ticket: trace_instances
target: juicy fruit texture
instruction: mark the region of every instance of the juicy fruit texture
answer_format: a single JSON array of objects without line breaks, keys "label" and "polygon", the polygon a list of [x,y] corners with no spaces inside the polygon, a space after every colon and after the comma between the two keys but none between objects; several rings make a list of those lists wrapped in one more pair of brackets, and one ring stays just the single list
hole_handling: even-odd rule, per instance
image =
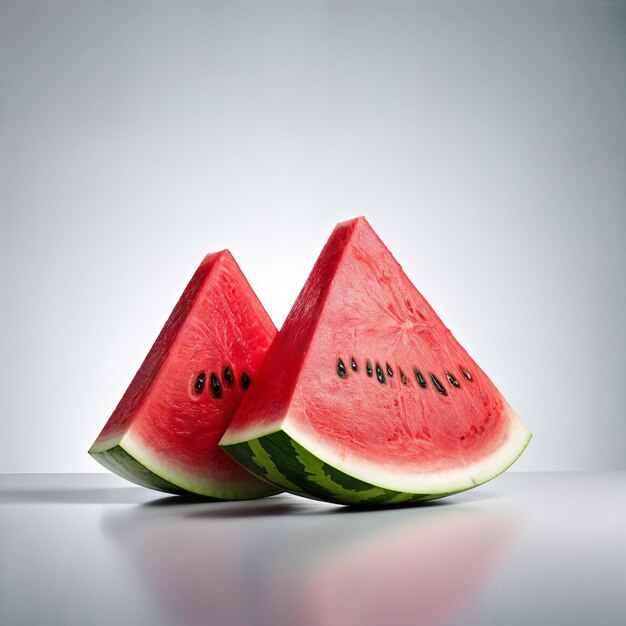
[{"label": "juicy fruit texture", "polygon": [[105,467],[135,483],[170,493],[191,493],[221,499],[242,499],[272,495],[280,490],[250,475],[219,448],[218,443],[227,425],[249,387],[254,388],[257,371],[276,333],[276,329],[230,253],[223,251],[205,257],[190,281],[156,341],[109,420],[89,451]]},{"label": "juicy fruit texture", "polygon": [[361,218],[337,225],[258,373],[258,384],[246,396],[220,443],[239,462],[260,477],[294,493],[340,503],[396,503],[437,498],[474,487],[507,469],[521,453],[532,436],[493,384],[451,334],[365,220]]}]

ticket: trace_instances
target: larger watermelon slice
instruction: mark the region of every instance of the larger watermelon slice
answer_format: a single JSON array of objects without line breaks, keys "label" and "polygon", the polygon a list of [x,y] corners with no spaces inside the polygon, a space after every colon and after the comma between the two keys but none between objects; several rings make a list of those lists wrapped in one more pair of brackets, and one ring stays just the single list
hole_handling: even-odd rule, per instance
[{"label": "larger watermelon slice", "polygon": [[361,218],[337,225],[262,365],[255,388],[246,396],[220,443],[239,462],[260,477],[294,493],[340,503],[396,503],[437,498],[472,488],[500,474],[518,458],[530,439],[530,433],[487,376],[452,335],[365,220]]},{"label": "larger watermelon slice", "polygon": [[171,493],[192,493],[220,499],[240,499],[267,496],[280,490],[256,478],[239,466],[218,447],[218,441],[248,388],[255,388],[257,371],[276,333],[276,329],[230,253],[226,250],[205,257],[190,281],[156,341],[118,405],[89,451],[92,456],[108,469],[138,484]]}]

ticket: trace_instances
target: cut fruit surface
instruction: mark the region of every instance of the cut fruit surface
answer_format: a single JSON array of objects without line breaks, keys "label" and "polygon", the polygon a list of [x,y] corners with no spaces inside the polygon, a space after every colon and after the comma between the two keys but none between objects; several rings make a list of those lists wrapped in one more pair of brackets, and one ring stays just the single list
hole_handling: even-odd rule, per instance
[{"label": "cut fruit surface", "polygon": [[239,499],[268,496],[281,490],[256,478],[231,459],[218,445],[228,423],[249,388],[254,388],[258,369],[276,333],[276,329],[230,253],[226,250],[205,257],[186,288],[160,334],[118,405],[89,451],[92,456],[108,469],[138,484],[172,493],[191,493],[221,499]]},{"label": "cut fruit surface", "polygon": [[395,503],[440,497],[468,489],[489,480],[509,467],[526,447],[531,435],[498,390],[452,335],[411,281],[363,217],[337,225],[258,373],[258,384],[247,394],[220,443],[237,461],[264,479],[295,493],[341,503]]}]

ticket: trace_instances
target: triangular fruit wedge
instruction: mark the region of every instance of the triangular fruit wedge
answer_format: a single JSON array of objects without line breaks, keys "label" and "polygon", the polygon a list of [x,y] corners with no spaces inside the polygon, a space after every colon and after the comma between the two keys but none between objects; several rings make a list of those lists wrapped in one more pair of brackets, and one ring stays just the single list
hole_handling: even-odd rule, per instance
[{"label": "triangular fruit wedge", "polygon": [[232,457],[260,477],[294,493],[343,504],[388,504],[431,499],[466,490],[489,480],[509,467],[526,447],[531,435],[494,385],[452,335],[363,217],[337,225],[258,373],[256,385],[245,398],[220,443]]},{"label": "triangular fruit wedge", "polygon": [[205,257],[193,276],[153,346],[109,420],[89,451],[92,456],[108,469],[140,485],[171,493],[191,493],[219,499],[243,499],[267,496],[281,491],[247,472],[218,447],[218,443],[241,400],[255,386],[258,369],[276,333],[276,329],[231,254],[226,250]]}]

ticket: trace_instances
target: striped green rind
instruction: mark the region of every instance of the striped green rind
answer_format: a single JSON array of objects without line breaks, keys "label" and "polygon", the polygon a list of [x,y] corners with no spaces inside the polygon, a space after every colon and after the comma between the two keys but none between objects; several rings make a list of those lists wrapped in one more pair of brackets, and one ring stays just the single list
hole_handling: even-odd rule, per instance
[{"label": "striped green rind", "polygon": [[348,475],[318,458],[283,431],[279,431],[259,438],[223,447],[227,453],[248,470],[260,478],[287,491],[312,498],[339,504],[373,506],[403,504],[440,498],[459,492],[428,494],[419,494],[388,490],[363,481]]},{"label": "striped green rind", "polygon": [[182,477],[172,476],[172,480],[176,480],[179,484],[170,481],[155,473],[122,446],[118,444],[106,450],[90,451],[91,455],[106,468],[133,483],[156,490],[178,495],[203,498],[210,501],[241,500],[262,498],[277,494],[279,491],[269,484],[257,483],[253,489],[223,484],[195,483],[191,484]]},{"label": "striped green rind", "polygon": [[188,493],[183,489],[165,480],[148,469],[125,450],[119,444],[109,449],[96,452],[89,452],[101,464],[108,469],[129,481],[142,486],[169,493],[180,494],[184,494]]}]

